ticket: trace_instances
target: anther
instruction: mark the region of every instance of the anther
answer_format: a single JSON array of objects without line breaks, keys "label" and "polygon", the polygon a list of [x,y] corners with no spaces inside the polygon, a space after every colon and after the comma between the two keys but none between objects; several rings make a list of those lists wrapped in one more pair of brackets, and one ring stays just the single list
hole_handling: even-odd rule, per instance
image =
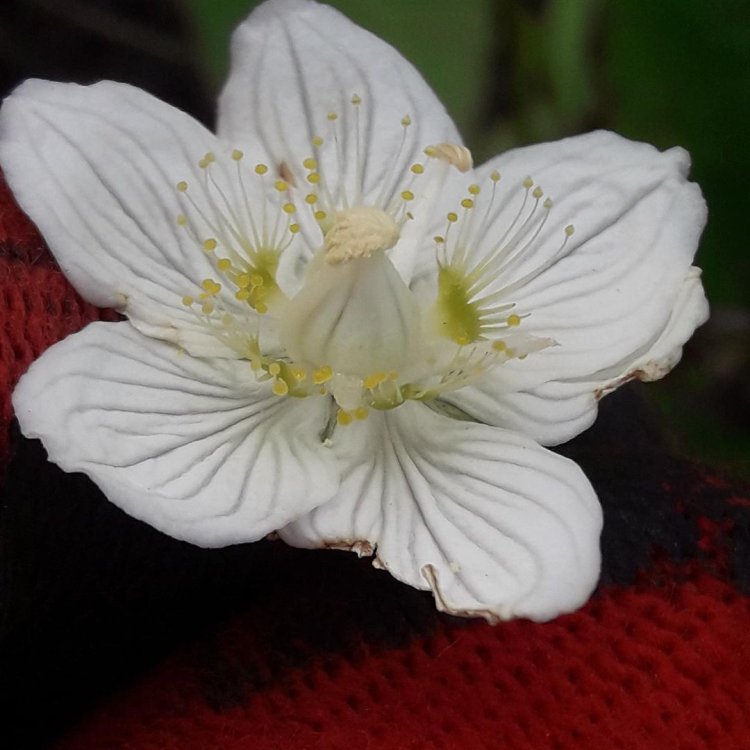
[{"label": "anther", "polygon": [[289,391],[289,387],[285,381],[279,379],[275,381],[272,390],[274,394],[278,396],[282,396],[287,395]]},{"label": "anther", "polygon": [[450,143],[442,143],[432,147],[433,153],[427,155],[433,156],[453,166],[461,172],[467,172],[472,168],[473,164],[471,153],[466,147]]},{"label": "anther", "polygon": [[414,200],[414,193],[408,190],[403,190],[401,194],[402,199],[406,201],[410,201]]},{"label": "anther", "polygon": [[415,174],[422,174],[424,171],[424,167],[423,165],[419,163],[415,163],[410,167],[410,171]]},{"label": "anther", "polygon": [[479,194],[481,189],[480,190],[480,186],[476,184],[473,184],[469,186],[468,191],[470,194],[475,196]]},{"label": "anther", "polygon": [[567,237],[571,237],[574,233],[575,229],[573,225],[569,225],[565,227],[565,233]]},{"label": "anther", "polygon": [[268,166],[264,164],[260,163],[255,166],[254,170],[256,174],[261,175],[265,175],[268,171]]},{"label": "anther", "polygon": [[526,177],[523,182],[522,184],[525,189],[530,189],[534,184],[533,179],[530,177]]},{"label": "anther", "polygon": [[536,187],[532,193],[532,196],[537,199],[539,199],[543,196],[543,192],[541,188],[540,187]]},{"label": "anther", "polygon": [[466,198],[461,201],[461,206],[466,209],[470,209],[474,207],[474,202],[472,199]]},{"label": "anther", "polygon": [[235,148],[232,152],[231,157],[234,161],[240,161],[244,158],[244,153],[240,150]]},{"label": "anther", "polygon": [[405,115],[402,119],[401,122],[402,126],[407,127],[411,125],[412,121],[409,115]]},{"label": "anther", "polygon": [[186,192],[188,188],[188,183],[185,181],[181,181],[177,183],[176,188],[179,192]]},{"label": "anther", "polygon": [[289,184],[284,180],[280,179],[275,181],[274,186],[276,190],[280,192],[286,192],[289,188]]},{"label": "anther", "polygon": [[203,248],[205,252],[210,252],[216,249],[218,243],[217,243],[216,239],[212,238],[207,238],[203,243]]},{"label": "anther", "polygon": [[338,114],[332,111],[327,114],[327,119],[330,121],[334,121],[338,119]]},{"label": "anther", "polygon": [[317,168],[317,160],[311,157],[309,157],[303,160],[303,165],[306,169],[313,170]]},{"label": "anther", "polygon": [[490,180],[494,183],[500,182],[501,176],[499,172],[500,171],[495,170],[493,170],[490,175]]},{"label": "anther", "polygon": [[182,303],[182,304],[188,307],[192,306],[193,305],[195,301],[193,297],[189,295],[183,296]]},{"label": "anther", "polygon": [[362,100],[360,96],[356,94],[355,94],[351,97],[351,101],[352,105],[357,106],[361,104]]},{"label": "anther", "polygon": [[519,315],[515,314],[512,314],[507,317],[506,322],[508,326],[513,327],[520,325],[521,319]]}]

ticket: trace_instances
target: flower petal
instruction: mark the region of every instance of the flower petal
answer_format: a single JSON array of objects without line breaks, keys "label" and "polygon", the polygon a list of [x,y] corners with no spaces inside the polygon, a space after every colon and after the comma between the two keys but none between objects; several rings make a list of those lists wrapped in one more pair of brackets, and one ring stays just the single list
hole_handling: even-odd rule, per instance
[{"label": "flower petal", "polygon": [[24,435],[42,438],[51,459],[66,471],[82,471],[91,477],[116,506],[172,536],[205,546],[218,546],[257,539],[332,497],[338,487],[338,476],[332,455],[322,445],[318,434],[326,424],[328,409],[326,399],[284,400],[270,394],[268,388],[257,385],[247,363],[230,359],[196,359],[170,345],[141,335],[128,323],[94,323],[48,350],[21,379],[12,399]]},{"label": "flower petal", "polygon": [[[484,254],[511,224],[523,201],[523,181],[529,174],[554,202],[544,225],[511,267],[506,266],[484,293],[503,290],[500,301],[517,301],[516,313],[528,315],[521,327],[528,334],[555,339],[559,345],[523,361],[510,363],[500,374],[508,390],[522,390],[553,380],[584,378],[642,355],[666,327],[683,283],[689,271],[706,217],[706,207],[698,187],[686,179],[690,159],[680,148],[661,153],[647,144],[635,143],[605,131],[512,151],[483,166],[479,174],[487,177],[494,168],[502,174],[495,214],[474,252]],[[544,214],[540,201],[535,219],[528,225],[531,235]],[[564,226],[574,224],[576,232],[566,240]]]},{"label": "flower petal", "polygon": [[114,307],[126,313],[136,326],[148,334],[176,342],[196,354],[233,356],[181,303],[214,269],[197,241],[176,220],[186,210],[175,184],[185,179],[200,192],[204,176],[196,163],[206,152],[222,150],[213,134],[187,115],[134,87],[105,81],[88,87],[33,80],[24,83],[5,101],[0,114],[0,163],[19,203],[39,227],[66,276],[87,300],[101,307]]},{"label": "flower petal", "polygon": [[337,498],[279,531],[285,541],[301,547],[347,547],[368,555],[377,546],[376,563],[413,587],[433,590],[439,608],[453,614],[482,616],[492,622],[513,617],[547,620],[584,604],[597,582],[600,560],[598,540],[601,528],[601,510],[591,486],[575,464],[514,433],[469,422],[455,421],[437,414],[421,404],[411,403],[333,436],[333,450],[342,462],[344,479]]},{"label": "flower petal", "polygon": [[[306,184],[302,160],[314,156],[331,189],[341,199],[340,188],[345,186],[350,202],[359,203],[360,191],[368,204],[380,196],[391,197],[425,146],[445,141],[460,143],[460,136],[439,101],[415,69],[392,47],[348,20],[335,9],[306,0],[270,0],[257,8],[233,35],[231,74],[219,102],[219,135],[226,140],[240,144],[249,136],[260,137],[276,162],[292,172],[299,184]],[[311,144],[316,135],[327,141],[320,150]],[[401,120],[409,115],[412,124],[405,128]],[[351,104],[354,94],[362,99],[360,104]],[[336,121],[328,118],[329,112],[337,116]]]},{"label": "flower petal", "polygon": [[684,280],[670,316],[664,328],[648,346],[614,366],[580,379],[554,380],[525,390],[510,392],[500,376],[485,378],[477,383],[446,395],[445,399],[479,421],[496,426],[520,431],[545,445],[557,445],[574,437],[589,427],[596,419],[599,399],[626,382],[635,379],[646,381],[659,379],[668,373],[680,360],[683,346],[695,331],[708,317],[708,306],[700,279],[700,270],[692,267]]}]

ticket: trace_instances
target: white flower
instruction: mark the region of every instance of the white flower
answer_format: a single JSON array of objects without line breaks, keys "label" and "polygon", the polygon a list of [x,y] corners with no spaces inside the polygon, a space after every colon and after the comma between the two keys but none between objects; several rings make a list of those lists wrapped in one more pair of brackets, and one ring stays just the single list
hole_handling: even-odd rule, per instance
[{"label": "white flower", "polygon": [[53,347],[30,368],[13,396],[23,433],[43,439],[51,459],[68,471],[84,471],[125,511],[176,537],[209,547],[254,540],[276,530],[291,545],[354,549],[411,586],[433,590],[439,609],[494,620],[520,616],[542,621],[580,606],[598,579],[601,513],[594,491],[575,464],[541,447],[569,439],[593,423],[599,397],[631,378],[660,378],[678,361],[682,345],[708,314],[698,272],[691,264],[706,214],[699,189],[687,181],[688,157],[680,148],[665,152],[603,132],[511,151],[475,170],[450,119],[419,75],[395,51],[333,10],[306,0],[271,0],[256,10],[234,35],[232,73],[220,101],[218,137],[182,113],[136,89],[109,81],[86,87],[30,80],[5,101],[0,118],[0,162],[19,201],[43,232],[66,275],[88,301],[124,312],[127,322],[96,323]]}]

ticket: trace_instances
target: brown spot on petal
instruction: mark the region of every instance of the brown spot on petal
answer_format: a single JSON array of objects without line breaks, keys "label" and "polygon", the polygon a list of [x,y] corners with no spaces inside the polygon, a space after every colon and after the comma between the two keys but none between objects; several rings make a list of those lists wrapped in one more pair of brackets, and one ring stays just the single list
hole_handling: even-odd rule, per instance
[{"label": "brown spot on petal", "polygon": [[278,165],[277,169],[279,177],[293,187],[297,187],[297,182],[293,172],[289,166],[286,162],[282,162]]}]

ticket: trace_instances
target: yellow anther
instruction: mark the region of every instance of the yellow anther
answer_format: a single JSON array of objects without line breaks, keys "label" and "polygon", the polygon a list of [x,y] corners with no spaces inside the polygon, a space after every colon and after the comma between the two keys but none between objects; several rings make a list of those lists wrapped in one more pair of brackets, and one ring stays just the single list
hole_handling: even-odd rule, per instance
[{"label": "yellow anther", "polygon": [[241,288],[234,294],[235,298],[239,301],[245,301],[249,299],[250,295],[250,291],[245,288]]},{"label": "yellow anther", "polygon": [[327,113],[327,119],[330,121],[334,121],[338,119],[338,113],[332,111]]},{"label": "yellow anther", "polygon": [[501,176],[498,170],[493,170],[490,175],[490,180],[494,183],[500,182]]},{"label": "yellow anther", "polygon": [[195,301],[193,297],[189,295],[183,296],[182,303],[182,304],[188,307],[192,306],[193,305]]},{"label": "yellow anther", "polygon": [[575,229],[573,225],[569,225],[565,227],[565,233],[567,237],[571,237],[574,233]]},{"label": "yellow anther", "polygon": [[536,187],[532,193],[533,197],[537,199],[540,199],[543,195],[543,191],[540,187]]},{"label": "yellow anther", "polygon": [[411,125],[412,121],[409,115],[405,115],[402,119],[401,122],[402,126],[407,127]]},{"label": "yellow anther", "polygon": [[368,390],[372,390],[376,388],[381,384],[386,381],[388,377],[387,373],[383,372],[377,372],[370,375],[363,379],[363,387]]},{"label": "yellow anther", "polygon": [[414,200],[414,193],[408,190],[403,190],[401,194],[402,199],[406,201],[410,201]]},{"label": "yellow anther", "polygon": [[465,333],[463,333],[456,336],[454,340],[458,345],[463,346],[468,345],[472,340],[470,336]]},{"label": "yellow anther", "polygon": [[177,224],[180,226],[186,226],[188,222],[187,218],[185,215],[181,214],[177,216]]},{"label": "yellow anther", "polygon": [[526,177],[523,182],[522,184],[525,189],[530,189],[534,184],[534,183],[531,177]]},{"label": "yellow anther", "polygon": [[305,196],[305,202],[309,204],[310,205],[314,205],[318,200],[318,196],[314,193],[310,193]]},{"label": "yellow anther", "polygon": [[263,285],[264,281],[262,275],[258,274],[252,274],[250,277],[250,284],[254,287],[258,287]]},{"label": "yellow anther", "polygon": [[234,161],[240,161],[244,157],[244,153],[240,150],[235,148],[232,152],[231,157]]},{"label": "yellow anther", "polygon": [[210,252],[216,249],[218,243],[216,239],[212,238],[209,238],[203,241],[203,248],[205,252]]},{"label": "yellow anther", "polygon": [[502,340],[495,340],[492,344],[492,349],[498,352],[502,352],[505,351],[507,347],[506,343]]},{"label": "yellow anther", "polygon": [[436,156],[437,151],[436,151],[435,147],[431,146],[429,146],[424,149],[423,153],[429,157],[433,157]]},{"label": "yellow anther", "polygon": [[273,376],[278,376],[281,371],[281,365],[277,362],[272,362],[268,367],[268,372]]},{"label": "yellow anther", "polygon": [[257,304],[255,304],[255,308],[256,312],[262,315],[268,312],[268,308],[266,304],[262,302],[257,302]]},{"label": "yellow anther", "polygon": [[442,244],[445,242],[445,238],[442,236],[438,235],[433,237],[434,242],[438,244]]},{"label": "yellow anther", "polygon": [[288,214],[292,214],[294,213],[296,209],[294,204],[292,203],[285,203],[282,208],[283,211]]},{"label": "yellow anther", "polygon": [[365,407],[360,407],[356,408],[353,414],[355,419],[360,421],[367,419],[369,414],[369,410]]},{"label": "yellow anther", "polygon": [[186,192],[188,188],[188,183],[184,180],[177,183],[176,188],[179,192]]},{"label": "yellow anther", "polygon": [[474,202],[472,199],[466,198],[461,201],[461,206],[466,209],[470,209],[474,207]]},{"label": "yellow anther", "polygon": [[309,170],[313,170],[317,168],[317,161],[311,157],[307,157],[303,162],[304,167]]},{"label": "yellow anther", "polygon": [[321,221],[325,220],[327,216],[326,212],[322,210],[319,210],[315,211],[314,216],[316,220]]},{"label": "yellow anther", "polygon": [[235,282],[237,286],[243,289],[249,286],[251,282],[251,278],[249,274],[244,273],[237,276]]},{"label": "yellow anther", "polygon": [[332,379],[333,375],[333,369],[329,366],[324,366],[314,371],[313,376],[313,381],[316,385],[320,385]]},{"label": "yellow anther", "polygon": [[320,177],[319,173],[315,172],[311,172],[313,173],[308,174],[306,178],[309,183],[314,184],[319,184],[320,182]]},{"label": "yellow anther", "polygon": [[351,103],[356,106],[360,104],[361,104],[362,100],[360,96],[356,94],[354,94],[351,98]]},{"label": "yellow anther", "polygon": [[352,415],[348,412],[340,409],[337,414],[337,423],[342,426],[346,426],[352,424]]},{"label": "yellow anther", "polygon": [[227,271],[232,268],[232,263],[230,259],[226,258],[223,258],[218,260],[217,264],[217,268],[222,272]]},{"label": "yellow anther", "polygon": [[411,172],[415,174],[422,174],[424,171],[424,167],[423,165],[419,163],[414,163],[410,168]]},{"label": "yellow anther", "polygon": [[201,310],[204,314],[209,315],[214,311],[215,307],[213,303],[207,301],[202,304]]},{"label": "yellow anther", "polygon": [[275,381],[272,390],[274,394],[278,396],[282,396],[287,395],[289,391],[289,387],[285,381],[279,379]]},{"label": "yellow anther", "polygon": [[470,194],[475,196],[479,194],[481,190],[480,186],[476,184],[473,184],[469,186],[468,191]]},{"label": "yellow anther", "polygon": [[324,142],[323,138],[319,136],[314,136],[311,140],[312,145],[318,148],[322,146]]},{"label": "yellow anther", "polygon": [[257,163],[254,169],[254,170],[256,174],[261,175],[265,175],[268,171],[268,166],[262,163]]},{"label": "yellow anther", "polygon": [[280,192],[286,192],[289,188],[289,184],[284,180],[280,179],[275,181],[274,186],[276,190]]},{"label": "yellow anther", "polygon": [[452,223],[454,223],[458,220],[458,216],[455,212],[451,212],[447,214],[447,220]]},{"label": "yellow anther", "polygon": [[506,322],[508,326],[514,327],[520,325],[521,319],[519,315],[515,314],[512,314],[507,317]]},{"label": "yellow anther", "polygon": [[205,291],[208,295],[214,295],[218,294],[221,290],[221,285],[212,279],[208,278],[201,281],[201,286]]},{"label": "yellow anther", "polygon": [[295,234],[299,233],[301,229],[300,225],[297,223],[292,223],[289,227],[289,229],[290,233]]},{"label": "yellow anther", "polygon": [[550,198],[548,198],[543,202],[543,207],[548,210],[552,208],[553,202]]}]

